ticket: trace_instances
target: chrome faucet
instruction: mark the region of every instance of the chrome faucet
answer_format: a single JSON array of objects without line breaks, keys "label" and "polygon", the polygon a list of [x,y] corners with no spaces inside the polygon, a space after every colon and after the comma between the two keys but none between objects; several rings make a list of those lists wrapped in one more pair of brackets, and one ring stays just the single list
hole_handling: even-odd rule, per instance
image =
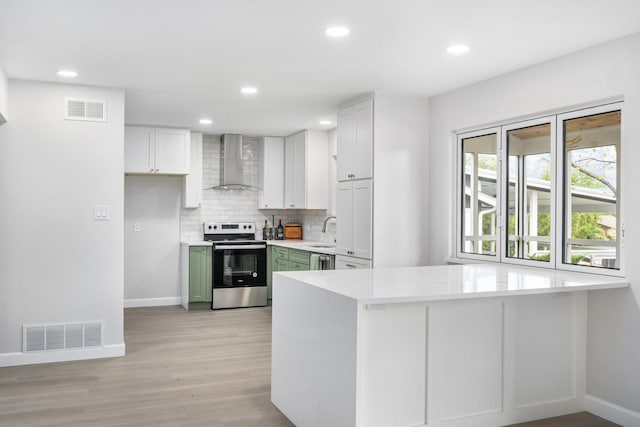
[{"label": "chrome faucet", "polygon": [[336,217],[337,216],[329,216],[324,220],[323,229],[322,227],[322,232],[325,233],[326,231],[327,222],[331,219],[337,220]]}]

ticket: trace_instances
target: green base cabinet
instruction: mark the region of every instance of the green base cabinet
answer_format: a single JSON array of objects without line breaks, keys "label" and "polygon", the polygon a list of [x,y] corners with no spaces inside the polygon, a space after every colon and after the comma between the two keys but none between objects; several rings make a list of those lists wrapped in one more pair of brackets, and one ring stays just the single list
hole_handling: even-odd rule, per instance
[{"label": "green base cabinet", "polygon": [[271,251],[269,251],[270,259],[268,263],[268,267],[271,271],[268,272],[268,299],[271,300],[272,296],[272,272],[283,271],[302,271],[310,269],[310,252],[302,250],[287,248],[276,246],[271,246]]},{"label": "green base cabinet", "polygon": [[209,309],[212,301],[212,246],[193,246],[189,248],[189,309]]}]

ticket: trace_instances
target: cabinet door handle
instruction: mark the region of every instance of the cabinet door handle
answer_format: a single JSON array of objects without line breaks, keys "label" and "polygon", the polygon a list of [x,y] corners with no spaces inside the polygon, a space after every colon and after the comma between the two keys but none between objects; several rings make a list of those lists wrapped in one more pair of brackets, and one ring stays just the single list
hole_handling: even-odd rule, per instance
[{"label": "cabinet door handle", "polygon": [[148,171],[153,172],[154,172],[154,169],[152,168]]},{"label": "cabinet door handle", "polygon": [[295,207],[295,204],[290,204],[290,207]]},{"label": "cabinet door handle", "polygon": [[345,264],[346,267],[351,268],[356,268],[356,266],[352,264]]}]

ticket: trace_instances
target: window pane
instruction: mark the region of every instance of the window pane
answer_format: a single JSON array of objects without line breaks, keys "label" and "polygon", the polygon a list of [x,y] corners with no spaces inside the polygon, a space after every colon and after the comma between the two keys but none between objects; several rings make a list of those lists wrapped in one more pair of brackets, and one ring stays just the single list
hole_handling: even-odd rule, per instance
[{"label": "window pane", "polygon": [[496,200],[497,158],[497,134],[491,134],[466,138],[462,140],[463,201],[462,224],[462,252],[495,256],[497,251],[496,242]]},{"label": "window pane", "polygon": [[564,121],[565,181],[565,222],[563,263],[618,269],[617,231],[618,227],[617,212],[618,163],[621,132],[620,133],[621,111],[616,111],[572,119]]},{"label": "window pane", "polygon": [[523,128],[513,129],[507,132],[507,161],[508,179],[506,196],[507,200],[507,257],[527,259],[549,262],[551,255],[551,179],[552,173],[551,166],[551,125],[547,123]]}]

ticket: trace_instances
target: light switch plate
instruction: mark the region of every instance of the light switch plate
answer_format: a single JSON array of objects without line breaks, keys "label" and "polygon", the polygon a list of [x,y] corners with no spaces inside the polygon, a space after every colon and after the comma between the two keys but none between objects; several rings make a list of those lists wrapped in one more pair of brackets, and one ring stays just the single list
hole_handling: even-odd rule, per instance
[{"label": "light switch plate", "polygon": [[107,205],[94,205],[94,220],[109,220],[110,218],[110,207]]}]

